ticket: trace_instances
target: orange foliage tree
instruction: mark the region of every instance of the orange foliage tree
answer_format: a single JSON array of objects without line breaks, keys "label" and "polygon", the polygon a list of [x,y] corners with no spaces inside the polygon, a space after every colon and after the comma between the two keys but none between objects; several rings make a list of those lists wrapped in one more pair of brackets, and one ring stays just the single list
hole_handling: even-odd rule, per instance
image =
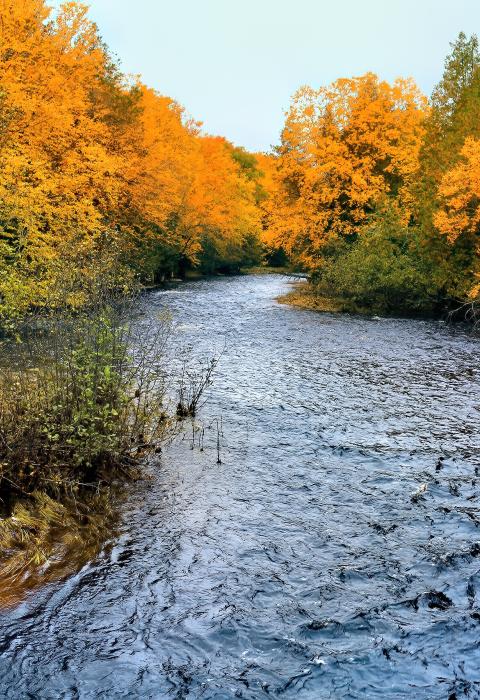
[{"label": "orange foliage tree", "polygon": [[186,194],[180,212],[180,225],[185,243],[184,253],[195,256],[199,251],[203,240],[207,237],[214,242],[219,254],[225,254],[227,246],[239,247],[247,232],[259,232],[259,212],[256,206],[254,184],[242,172],[241,168],[232,156],[232,147],[226,140],[220,137],[203,136],[197,139],[197,158],[192,187]]},{"label": "orange foliage tree", "polygon": [[359,231],[382,198],[389,197],[395,198],[407,219],[412,204],[410,192],[411,181],[417,168],[419,150],[423,133],[422,123],[427,109],[427,101],[411,80],[398,80],[392,85],[379,80],[374,74],[368,73],[362,77],[338,80],[328,87],[317,90],[305,87],[297,92],[287,115],[278,154],[277,188],[271,206],[272,214],[270,218],[273,239],[299,258],[307,267],[316,267],[322,247],[333,238],[351,236]]},{"label": "orange foliage tree", "polygon": [[[443,234],[447,236],[450,243],[463,243],[464,256],[469,259],[470,277],[480,279],[480,141],[474,138],[467,138],[461,151],[461,159],[455,166],[444,175],[439,187],[439,197],[441,205],[434,218],[434,222],[438,230]],[[468,290],[470,298],[476,298],[480,292],[480,285],[478,281]]]},{"label": "orange foliage tree", "polygon": [[93,257],[100,246],[115,244],[125,260],[143,265],[149,256],[150,274],[165,263],[165,256],[195,261],[207,234],[219,249],[241,246],[244,235],[258,234],[259,218],[252,184],[235,160],[232,147],[224,140],[200,136],[199,124],[188,118],[175,101],[125,77],[112,61],[83,5],[67,1],[54,17],[43,0],[0,0],[0,297],[18,297],[20,287],[25,294],[25,304],[41,301],[52,282],[53,269],[62,271],[61,260],[69,256],[69,265],[84,255]]},{"label": "orange foliage tree", "polygon": [[267,247],[271,246],[275,246],[275,238],[273,228],[271,224],[272,212],[272,203],[277,200],[278,194],[279,182],[276,156],[272,154],[262,153],[256,153],[255,156],[260,174],[259,182],[263,192],[259,202],[262,214],[262,232],[261,237],[262,241]]},{"label": "orange foliage tree", "polygon": [[6,124],[0,155],[0,197],[6,213],[11,212],[22,246],[28,246],[29,254],[40,259],[48,258],[63,239],[81,230],[93,236],[101,229],[103,216],[118,206],[122,162],[118,154],[108,148],[109,130],[104,111],[95,109],[91,99],[91,88],[106,71],[106,57],[98,39],[94,25],[87,20],[85,8],[69,3],[64,6],[55,21],[47,22],[48,14],[41,0],[1,0],[0,40],[2,48],[0,56],[0,87]]}]

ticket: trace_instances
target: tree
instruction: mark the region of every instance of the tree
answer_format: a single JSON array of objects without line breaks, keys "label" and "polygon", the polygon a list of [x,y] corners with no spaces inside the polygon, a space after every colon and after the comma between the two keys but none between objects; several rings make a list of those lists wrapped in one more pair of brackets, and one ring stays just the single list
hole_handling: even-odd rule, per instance
[{"label": "tree", "polygon": [[119,207],[122,161],[118,153],[108,149],[109,131],[102,114],[92,103],[92,88],[106,69],[107,59],[94,25],[88,20],[83,6],[67,2],[54,21],[49,19],[49,12],[41,0],[1,0],[0,9],[0,88],[9,118],[8,127],[0,146],[0,198],[2,202],[4,235],[17,268],[25,267],[33,288],[40,294],[41,284],[35,284],[44,278],[50,260],[59,255],[63,244],[77,237],[79,249],[91,246],[103,230],[107,213]]},{"label": "tree", "polygon": [[196,140],[197,151],[192,185],[186,193],[179,210],[179,228],[184,243],[183,254],[192,259],[198,258],[203,245],[220,259],[233,255],[233,262],[238,262],[245,237],[251,234],[258,235],[260,227],[260,214],[256,202],[256,180],[251,175],[251,167],[247,168],[239,164],[237,159],[233,157],[235,149],[222,137],[198,136]]},{"label": "tree", "polygon": [[[477,36],[473,35],[469,38],[462,32],[451,46],[451,52],[446,58],[444,72],[441,80],[432,93],[430,112],[425,121],[425,135],[420,154],[420,167],[413,189],[415,200],[415,217],[421,228],[423,255],[431,261],[435,274],[433,284],[442,289],[445,296],[455,299],[463,298],[472,288],[475,268],[475,246],[471,231],[464,229],[461,219],[474,204],[474,159],[475,141],[480,138],[480,55]],[[459,179],[464,176],[468,179],[462,184]],[[468,216],[471,225],[474,217]]]},{"label": "tree", "polygon": [[[0,303],[15,306],[21,298],[23,307],[47,303],[48,292],[62,268],[58,261],[91,259],[106,246],[113,246],[125,264],[135,268],[146,278],[174,270],[180,259],[194,263],[206,241],[223,257],[237,259],[244,242],[258,236],[260,184],[254,157],[220,139],[200,135],[200,124],[187,117],[179,103],[123,75],[103,44],[83,5],[67,1],[54,17],[43,0],[0,0]],[[82,273],[89,275],[88,263]]]},{"label": "tree", "polygon": [[439,196],[440,206],[435,216],[434,223],[441,234],[447,236],[449,243],[456,246],[457,256],[461,256],[462,264],[462,276],[465,280],[465,287],[460,291],[464,295],[468,294],[472,298],[476,298],[480,290],[478,282],[480,278],[480,141],[469,136],[466,140],[460,154],[460,159],[454,167],[443,176],[439,189]]},{"label": "tree", "polygon": [[369,73],[361,77],[338,80],[329,87],[316,90],[306,87],[296,93],[287,116],[278,153],[278,168],[280,184],[273,206],[274,215],[271,221],[274,239],[308,267],[314,268],[318,265],[323,246],[333,238],[342,237],[348,239],[357,235],[380,201],[386,197],[395,199],[408,221],[412,204],[410,188],[417,165],[423,130],[422,124],[427,108],[426,100],[411,80],[398,80],[392,85],[379,80],[374,74]]},{"label": "tree", "polygon": [[355,242],[349,243],[337,241],[330,255],[325,255],[324,262],[315,279],[317,290],[327,296],[338,298],[345,310],[354,311],[365,309],[377,309],[387,313],[398,312],[416,313],[425,310],[432,311],[439,301],[431,284],[431,271],[419,248],[418,230],[406,225],[394,203],[388,201],[372,217]]},{"label": "tree", "polygon": [[430,111],[425,123],[425,136],[420,155],[421,174],[423,185],[421,199],[425,201],[424,193],[428,191],[431,202],[435,199],[435,190],[439,185],[444,173],[458,160],[461,149],[467,136],[480,137],[480,56],[477,36],[473,35],[468,39],[462,31],[457,40],[451,44],[451,53],[446,57],[444,72],[441,80],[432,93]]}]

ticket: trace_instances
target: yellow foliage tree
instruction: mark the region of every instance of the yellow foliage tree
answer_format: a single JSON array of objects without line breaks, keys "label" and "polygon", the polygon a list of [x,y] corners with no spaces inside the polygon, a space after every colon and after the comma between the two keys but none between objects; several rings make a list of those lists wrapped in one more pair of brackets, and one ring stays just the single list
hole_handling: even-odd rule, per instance
[{"label": "yellow foliage tree", "polygon": [[143,259],[157,249],[167,250],[169,255],[195,261],[207,234],[218,249],[239,246],[247,233],[258,234],[259,216],[253,191],[254,187],[233,157],[233,148],[222,139],[200,136],[200,125],[187,117],[176,101],[122,75],[109,56],[82,4],[67,1],[54,17],[43,0],[0,0],[0,298],[13,300],[24,294],[24,306],[45,301],[53,275],[61,274],[63,257],[70,256],[64,265],[75,264],[83,256],[95,257],[98,247],[115,244],[126,260]]},{"label": "yellow foliage tree", "polygon": [[86,9],[73,3],[65,4],[55,21],[48,22],[48,14],[41,0],[1,0],[0,40],[2,48],[0,59],[0,88],[8,121],[7,129],[0,153],[0,197],[6,213],[10,212],[15,220],[17,244],[28,248],[29,256],[39,261],[49,260],[61,241],[81,231],[93,236],[99,233],[104,215],[118,205],[119,184],[114,174],[121,170],[121,159],[107,148],[108,128],[100,113],[94,111],[90,96],[91,87],[106,68],[106,58],[98,39],[94,25],[86,19]]},{"label": "yellow foliage tree", "polygon": [[[439,195],[441,206],[435,215],[434,222],[438,230],[443,234],[447,236],[450,243],[463,243],[464,250],[470,261],[470,277],[480,279],[480,141],[469,136],[465,141],[459,162],[449,171],[444,175],[439,187]],[[470,298],[477,298],[480,293],[480,283],[475,283],[469,291]]]},{"label": "yellow foliage tree", "polygon": [[412,204],[410,192],[411,181],[417,168],[419,150],[423,133],[422,124],[428,103],[411,80],[398,80],[392,85],[379,80],[375,74],[368,73],[362,77],[338,80],[328,87],[315,90],[306,86],[296,93],[286,119],[278,159],[278,175],[279,185],[272,209],[271,225],[273,239],[299,257],[306,266],[315,267],[322,247],[333,237],[347,237],[357,233],[383,196],[395,197],[407,219]]}]

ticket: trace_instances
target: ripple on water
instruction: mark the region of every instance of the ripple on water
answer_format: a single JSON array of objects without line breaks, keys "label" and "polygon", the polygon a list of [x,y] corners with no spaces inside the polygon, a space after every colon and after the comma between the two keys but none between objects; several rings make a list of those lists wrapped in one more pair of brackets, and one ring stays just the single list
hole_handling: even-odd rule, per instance
[{"label": "ripple on water", "polygon": [[[174,292],[150,293],[144,310],[153,316],[166,305],[173,311],[182,337],[199,357],[228,343],[201,420],[205,425],[205,450],[191,449],[189,436],[171,446],[162,463],[152,465],[152,480],[135,486],[124,507],[121,531],[112,548],[68,580],[44,590],[18,608],[1,614],[0,696],[11,698],[262,698],[441,698],[480,697],[480,510],[478,481],[480,473],[478,340],[438,322],[318,314],[277,304],[274,299],[288,288],[281,276],[252,276],[191,283]],[[211,419],[222,416],[221,464],[216,463],[217,430]]]}]

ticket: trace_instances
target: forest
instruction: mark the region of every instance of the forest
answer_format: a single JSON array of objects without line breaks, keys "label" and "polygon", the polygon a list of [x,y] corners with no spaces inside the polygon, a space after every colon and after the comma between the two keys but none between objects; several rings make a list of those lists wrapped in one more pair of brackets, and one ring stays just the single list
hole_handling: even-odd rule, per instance
[{"label": "forest", "polygon": [[[480,327],[480,61],[478,0],[416,2],[232,0],[90,0],[92,7],[70,0],[0,0],[0,697],[16,700],[182,699],[225,700],[232,698],[439,700],[479,699],[480,549],[479,331]],[[128,73],[125,66],[139,66],[146,78]]]},{"label": "forest", "polygon": [[96,260],[115,260],[115,265],[147,285],[196,269],[202,273],[233,272],[252,265],[279,260],[309,273],[314,293],[340,298],[347,309],[378,308],[388,312],[440,312],[474,302],[479,294],[479,159],[480,59],[477,37],[459,36],[446,60],[444,75],[428,100],[410,79],[399,78],[391,85],[371,73],[355,78],[340,78],[330,86],[298,89],[287,112],[280,142],[269,154],[252,154],[220,137],[205,135],[200,124],[175,102],[120,71],[83,6],[70,1],[54,16],[43,0],[2,1],[0,97],[1,155],[0,308],[3,320],[51,304],[58,281],[74,268],[87,284]]},{"label": "forest", "polygon": [[428,100],[410,79],[399,79],[390,85],[371,73],[355,78],[341,78],[331,85],[317,89],[303,87],[294,95],[274,159],[274,172],[269,190],[267,241],[276,246],[282,246],[289,256],[310,273],[315,293],[341,299],[346,310],[376,309],[389,313],[439,313],[458,308],[474,316],[479,294],[479,162],[480,59],[477,36],[468,38],[462,33],[452,45],[442,78]]},{"label": "forest", "polygon": [[[372,73],[338,80],[326,87],[301,87],[292,99],[278,145],[266,153],[252,153],[220,136],[210,136],[180,104],[121,71],[82,4],[67,1],[55,14],[44,0],[0,0],[0,314],[3,357],[0,378],[0,494],[7,517],[0,524],[5,549],[14,551],[19,539],[36,545],[42,526],[35,519],[40,512],[58,520],[58,505],[78,496],[88,484],[109,483],[116,474],[129,472],[147,453],[158,449],[172,425],[195,412],[191,399],[199,387],[183,387],[176,411],[168,413],[159,355],[131,356],[132,329],[122,321],[126,306],[146,289],[184,276],[231,274],[257,267],[280,266],[305,273],[310,280],[299,297],[334,300],[338,310],[405,315],[456,315],[457,319],[476,321],[480,294],[480,57],[477,37],[461,34],[452,45],[442,77],[429,100],[408,77],[389,84]],[[164,329],[156,329],[157,347],[163,347]],[[212,366],[200,380],[198,386],[208,386]]]}]

